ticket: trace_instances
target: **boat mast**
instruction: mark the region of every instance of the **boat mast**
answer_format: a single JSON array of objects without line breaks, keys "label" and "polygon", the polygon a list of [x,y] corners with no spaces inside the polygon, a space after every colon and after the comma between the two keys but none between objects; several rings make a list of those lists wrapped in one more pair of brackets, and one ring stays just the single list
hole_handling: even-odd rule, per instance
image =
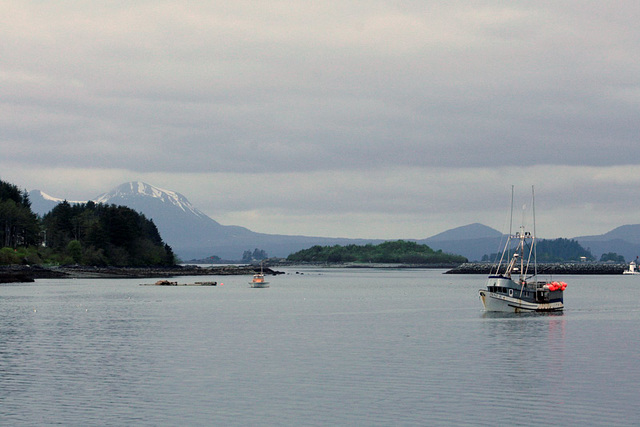
[{"label": "boat mast", "polygon": [[[507,240],[507,259],[511,259],[511,247],[509,246],[509,242],[511,242],[511,238],[513,237],[513,184],[511,184],[511,212],[509,215],[509,237]],[[504,251],[503,254],[504,256]]]},{"label": "boat mast", "polygon": [[[520,284],[524,284],[526,278],[525,263],[524,259],[525,251],[526,234],[524,225],[521,225],[519,234],[520,240],[519,249],[520,247],[520,269],[519,273]],[[527,265],[528,267],[528,260]]]},{"label": "boat mast", "polygon": [[509,242],[513,235],[512,232],[513,216],[514,196],[514,186],[512,183],[511,194],[511,199],[510,218],[509,233],[509,237],[507,240],[507,259],[511,258],[510,251]]},{"label": "boat mast", "polygon": [[536,246],[537,248],[536,238],[537,234],[536,233],[536,229],[535,206],[535,199],[534,186],[532,184],[532,207],[533,227],[533,231],[532,242],[534,262],[534,276],[537,281],[537,253]]},{"label": "boat mast", "polygon": [[510,238],[513,232],[513,183],[511,186],[511,216],[509,219],[509,236]]},{"label": "boat mast", "polygon": [[[491,270],[491,274],[503,274],[500,271],[504,261],[506,262],[505,267],[505,274],[509,273],[511,269],[509,265],[511,261],[510,250],[510,242],[513,237],[512,232],[513,214],[514,192],[514,185],[512,185],[511,198],[511,204],[510,219],[509,232],[507,236],[506,242],[502,246],[502,240],[504,237],[504,231],[502,235],[499,248],[498,249],[500,252],[500,256],[499,261],[496,256],[496,260]],[[493,269],[493,268],[495,268],[495,273]]]},{"label": "boat mast", "polygon": [[535,223],[535,199],[534,188],[532,184],[532,208],[533,230],[533,234],[530,232],[524,232],[524,213],[523,216],[523,224],[522,228],[523,238],[522,242],[523,256],[524,259],[524,247],[526,238],[531,238],[531,246],[529,247],[526,264],[526,270],[527,271],[523,270],[522,280],[524,284],[524,282],[529,273],[529,268],[532,256],[533,258],[534,266],[534,270],[533,277],[537,277],[537,262],[536,241],[535,234],[536,236]]}]

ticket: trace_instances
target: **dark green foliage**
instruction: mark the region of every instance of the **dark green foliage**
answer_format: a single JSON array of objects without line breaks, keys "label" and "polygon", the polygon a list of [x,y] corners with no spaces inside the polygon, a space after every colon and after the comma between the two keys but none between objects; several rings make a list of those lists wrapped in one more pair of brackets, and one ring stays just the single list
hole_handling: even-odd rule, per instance
[{"label": "dark green foliage", "polygon": [[144,216],[127,207],[121,206],[96,204],[92,202],[71,205],[65,200],[45,215],[42,221],[46,234],[46,245],[55,251],[66,255],[65,260],[80,264],[126,266],[169,266],[175,264],[175,257],[170,247],[163,242],[155,224]]},{"label": "dark green foliage", "polygon": [[552,262],[575,261],[580,261],[581,256],[589,260],[593,260],[593,256],[590,251],[585,249],[575,240],[562,238],[552,240],[542,239],[537,242],[537,260],[540,262]]},{"label": "dark green foliage", "polygon": [[[584,248],[575,240],[563,238],[553,239],[555,240],[541,239],[536,241],[537,262],[557,262],[580,261],[583,256],[588,260],[593,260],[594,258],[590,251]],[[493,253],[489,255],[484,254],[481,261],[497,262],[502,254]],[[509,261],[509,257],[507,259],[502,261]]]},{"label": "dark green foliage", "polygon": [[16,186],[0,181],[0,249],[0,264],[16,264],[20,263],[35,264],[45,263],[126,266],[173,266],[177,262],[171,247],[164,243],[153,221],[129,208],[121,206],[96,204],[92,202],[72,205],[65,201],[59,204],[41,220],[31,210],[31,204],[26,191],[22,192]]},{"label": "dark green foliage", "polygon": [[14,185],[0,181],[0,246],[15,248],[19,246],[26,246],[38,244],[40,231],[37,217],[31,210],[31,205],[27,191],[22,192]]},{"label": "dark green foliage", "polygon": [[244,251],[242,258],[243,263],[244,262],[251,262],[255,260],[259,261],[267,259],[268,257],[267,253],[263,250],[257,248],[256,247],[252,253],[250,250]]},{"label": "dark green foliage", "polygon": [[611,261],[619,263],[624,263],[626,262],[624,256],[618,254],[613,252],[608,252],[610,253],[605,253],[601,255],[600,262],[604,262]]},{"label": "dark green foliage", "polygon": [[297,252],[288,256],[288,261],[309,262],[325,262],[330,263],[351,262],[394,263],[417,264],[460,263],[467,262],[466,258],[462,256],[443,253],[441,250],[435,251],[426,245],[421,245],[414,242],[400,240],[381,243],[377,245],[369,244],[362,246],[352,244],[345,246],[314,246],[308,249]]}]

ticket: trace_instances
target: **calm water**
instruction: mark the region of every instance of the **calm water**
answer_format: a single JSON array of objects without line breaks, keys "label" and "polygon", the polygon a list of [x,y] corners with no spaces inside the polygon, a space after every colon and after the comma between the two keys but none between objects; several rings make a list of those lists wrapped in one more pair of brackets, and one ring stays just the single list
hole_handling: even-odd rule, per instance
[{"label": "calm water", "polygon": [[[439,271],[308,269],[288,269],[286,275],[273,278],[269,289],[251,289],[247,277],[211,277],[225,284],[217,287],[151,287],[138,284],[155,280],[40,280],[33,284],[0,285],[0,425],[445,425],[637,425],[640,421],[640,277],[610,276],[562,276],[568,284],[563,315],[484,315],[476,293],[485,280],[482,276],[448,276]],[[201,278],[182,278],[180,282],[206,280]]]}]

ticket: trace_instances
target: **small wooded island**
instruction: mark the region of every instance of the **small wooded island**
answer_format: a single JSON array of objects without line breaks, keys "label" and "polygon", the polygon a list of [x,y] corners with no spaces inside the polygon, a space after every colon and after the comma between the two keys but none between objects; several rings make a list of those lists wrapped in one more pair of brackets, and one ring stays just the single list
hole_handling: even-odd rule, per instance
[{"label": "small wooded island", "polygon": [[388,263],[426,265],[457,265],[469,261],[464,256],[445,253],[440,250],[435,251],[429,246],[410,241],[399,240],[381,243],[377,245],[370,244],[364,245],[357,245],[353,244],[345,246],[336,245],[332,246],[315,246],[292,254],[287,257],[287,262],[332,263]]}]

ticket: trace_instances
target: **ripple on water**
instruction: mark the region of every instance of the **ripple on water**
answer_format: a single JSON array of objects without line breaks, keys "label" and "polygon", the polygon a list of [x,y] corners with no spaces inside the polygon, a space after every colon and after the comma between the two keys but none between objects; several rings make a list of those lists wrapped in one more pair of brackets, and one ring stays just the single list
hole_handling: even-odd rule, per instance
[{"label": "ripple on water", "polygon": [[546,425],[550,424],[629,425],[640,418],[637,407],[639,315],[623,297],[610,296],[601,309],[593,310],[587,293],[597,291],[587,286],[572,307],[559,315],[483,315],[476,295],[478,284],[471,278],[453,279],[433,271],[368,271],[364,274],[333,270],[310,276],[279,276],[268,290],[249,289],[244,278],[226,278],[223,288],[175,288],[139,287],[137,281],[115,280],[38,281],[35,285],[3,288],[0,297],[0,424],[9,425],[348,425]]}]

